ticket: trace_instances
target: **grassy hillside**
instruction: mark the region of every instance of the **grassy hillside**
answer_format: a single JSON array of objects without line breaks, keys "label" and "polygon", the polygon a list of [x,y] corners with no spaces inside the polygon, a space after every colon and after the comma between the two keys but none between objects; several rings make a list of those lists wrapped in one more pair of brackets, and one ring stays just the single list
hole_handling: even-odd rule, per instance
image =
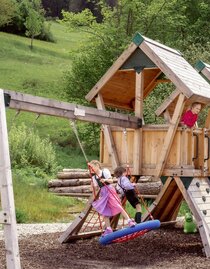
[{"label": "grassy hillside", "polygon": [[[38,40],[34,40],[34,47],[32,51],[30,48],[30,39],[28,38],[0,32],[0,38],[1,42],[0,51],[0,88],[12,90],[64,101],[66,100],[64,89],[63,73],[71,67],[72,51],[78,48],[82,42],[86,40],[86,35],[79,33],[70,33],[61,25],[55,22],[52,22],[51,30],[57,43],[51,43]],[[55,145],[67,145],[66,147],[62,147],[56,146],[58,157],[58,164],[64,167],[86,167],[84,159],[79,153],[79,149],[75,149],[77,153],[75,156],[75,151],[67,146],[75,145],[75,139],[70,128],[68,120],[54,117],[42,116],[36,121],[36,115],[32,113],[22,112],[16,118],[14,110],[7,110],[7,116],[8,120],[7,122],[9,130],[13,124],[20,125],[22,121],[28,126],[32,127],[39,132],[40,136],[44,138],[48,136]]]},{"label": "grassy hillside", "polygon": [[34,47],[32,51],[30,48],[30,39],[18,36],[0,32],[1,45],[0,50],[0,59],[1,63],[0,70],[1,70],[0,83],[1,87],[21,92],[25,92],[36,95],[59,99],[66,99],[62,93],[62,77],[63,73],[71,64],[71,56],[69,52],[72,48],[77,47],[81,39],[81,33],[68,33],[63,26],[53,21],[51,28],[56,41],[56,43],[52,43],[36,40],[34,42]]},{"label": "grassy hillside", "polygon": [[[69,69],[71,65],[72,53],[68,53],[81,45],[80,44],[86,37],[80,33],[68,33],[63,26],[53,21],[51,30],[57,43],[52,43],[36,40],[34,42],[34,50],[29,49],[30,39],[23,37],[0,32],[0,38],[1,42],[0,51],[0,88],[27,93],[34,95],[65,101],[64,85],[63,78],[63,72]],[[71,217],[68,215],[71,208],[74,212],[79,211],[83,206],[82,202],[72,198],[58,197],[47,192],[46,184],[48,180],[56,175],[46,175],[38,168],[27,167],[23,169],[13,169],[13,177],[17,218],[19,222],[39,222],[68,221]],[[57,162],[61,169],[65,167],[71,168],[85,168],[86,164],[85,160],[81,153],[71,129],[68,120],[43,115],[36,121],[36,115],[32,113],[22,112],[15,118],[15,110],[7,109],[7,119],[8,131],[14,125],[20,125],[22,122],[31,129],[36,130],[42,138],[49,137],[53,144],[56,151]],[[90,159],[98,157],[90,156]]]}]

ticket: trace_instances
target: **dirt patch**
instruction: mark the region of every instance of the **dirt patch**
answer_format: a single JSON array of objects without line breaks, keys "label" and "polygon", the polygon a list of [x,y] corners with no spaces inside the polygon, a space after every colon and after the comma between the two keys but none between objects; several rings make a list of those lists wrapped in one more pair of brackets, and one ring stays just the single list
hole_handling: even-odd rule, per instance
[{"label": "dirt patch", "polygon": [[[128,242],[119,244],[113,244],[105,246],[99,245],[97,237],[89,240],[81,240],[74,243],[66,244],[59,244],[58,239],[61,233],[57,233],[34,235],[19,240],[20,252],[22,269],[99,269],[112,269],[116,268],[129,269],[137,268],[156,269],[163,268],[180,269],[209,268],[209,259],[206,259],[202,251],[203,246],[200,237],[199,233],[193,234],[184,234],[183,229],[171,228],[163,228],[152,231],[145,235]],[[4,241],[0,240],[0,260],[1,268],[5,268],[5,254]]]}]

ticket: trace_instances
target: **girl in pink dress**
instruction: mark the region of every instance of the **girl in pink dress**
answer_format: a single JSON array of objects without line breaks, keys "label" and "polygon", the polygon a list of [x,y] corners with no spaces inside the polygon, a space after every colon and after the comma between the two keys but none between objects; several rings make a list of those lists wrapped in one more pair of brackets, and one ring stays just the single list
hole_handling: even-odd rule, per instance
[{"label": "girl in pink dress", "polygon": [[124,210],[122,206],[119,198],[116,192],[114,187],[110,184],[114,182],[108,169],[101,169],[101,165],[99,161],[95,160],[94,160],[89,163],[89,167],[90,166],[94,172],[94,173],[92,177],[93,181],[93,184],[96,189],[100,188],[99,199],[98,199],[92,203],[93,208],[100,214],[104,217],[104,220],[106,228],[105,231],[102,236],[104,236],[108,234],[113,232],[111,227],[110,224],[110,220],[109,218],[121,213],[128,223],[128,226],[131,227],[135,226],[136,223],[131,219],[129,217],[125,210]]},{"label": "girl in pink dress", "polygon": [[180,125],[185,125],[190,128],[195,127],[197,127],[196,123],[198,118],[198,115],[201,109],[201,104],[196,102],[192,104],[191,109],[187,111],[182,115],[180,123],[182,124]]}]

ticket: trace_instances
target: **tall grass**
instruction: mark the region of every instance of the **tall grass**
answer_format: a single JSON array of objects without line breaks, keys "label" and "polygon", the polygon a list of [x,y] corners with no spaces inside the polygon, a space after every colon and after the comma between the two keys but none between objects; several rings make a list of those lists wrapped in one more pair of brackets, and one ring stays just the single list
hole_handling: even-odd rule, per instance
[{"label": "tall grass", "polygon": [[40,170],[30,168],[18,169],[13,170],[13,180],[16,211],[17,222],[21,223],[42,222],[44,223],[49,222],[67,222],[71,221],[74,217],[70,212],[80,212],[84,206],[83,201],[69,197],[58,197],[53,194],[48,192],[46,186],[48,179],[47,175]]}]

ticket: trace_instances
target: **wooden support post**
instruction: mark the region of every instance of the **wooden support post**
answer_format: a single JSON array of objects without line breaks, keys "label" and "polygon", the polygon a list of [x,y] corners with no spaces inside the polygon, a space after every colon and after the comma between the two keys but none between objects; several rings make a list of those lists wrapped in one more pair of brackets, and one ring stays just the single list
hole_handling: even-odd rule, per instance
[{"label": "wooden support post", "polygon": [[9,151],[8,136],[7,129],[5,108],[4,99],[4,95],[2,90],[0,90],[0,181],[1,203],[2,211],[0,219],[3,225],[4,229],[5,240],[6,256],[7,269],[21,269],[19,253],[18,240],[16,225],[14,198],[12,181],[10,160]]},{"label": "wooden support post", "polygon": [[206,171],[206,162],[204,161],[205,157],[205,130],[203,127],[201,135],[200,133],[199,135],[199,139],[198,158],[199,167],[201,170],[201,175],[204,176]]},{"label": "wooden support post", "polygon": [[164,143],[160,154],[160,158],[158,163],[157,163],[155,175],[156,177],[160,177],[164,168],[168,155],[170,151],[173,140],[177,129],[184,106],[184,102],[185,96],[181,93],[178,98],[176,106],[170,123],[169,128],[165,137]]},{"label": "wooden support post", "polygon": [[[110,157],[112,162],[112,168],[115,169],[120,164],[115,145],[111,130],[110,126],[105,125],[101,125],[103,126],[103,130],[105,139],[109,154]],[[96,98],[96,104],[98,109],[101,110],[105,110],[105,108],[103,100],[101,95],[99,93],[98,96]]]},{"label": "wooden support post", "polygon": [[188,151],[186,151],[186,147],[182,146],[187,144],[187,137],[188,133],[187,132],[187,128],[183,127],[181,133],[181,135],[180,140],[181,138],[180,145],[180,153],[181,155],[180,162],[181,160],[180,164],[184,166],[187,165],[187,155]]},{"label": "wooden support post", "polygon": [[210,129],[210,110],[208,110],[208,114],[205,122],[205,127],[206,129]]},{"label": "wooden support post", "polygon": [[[134,131],[134,135],[133,154],[133,174],[135,175],[139,175],[141,174],[142,162],[142,128],[141,128]],[[144,73],[143,71],[139,73],[136,72],[136,81],[135,100],[135,116],[136,116],[142,119],[143,117],[143,97],[144,77]]]}]

